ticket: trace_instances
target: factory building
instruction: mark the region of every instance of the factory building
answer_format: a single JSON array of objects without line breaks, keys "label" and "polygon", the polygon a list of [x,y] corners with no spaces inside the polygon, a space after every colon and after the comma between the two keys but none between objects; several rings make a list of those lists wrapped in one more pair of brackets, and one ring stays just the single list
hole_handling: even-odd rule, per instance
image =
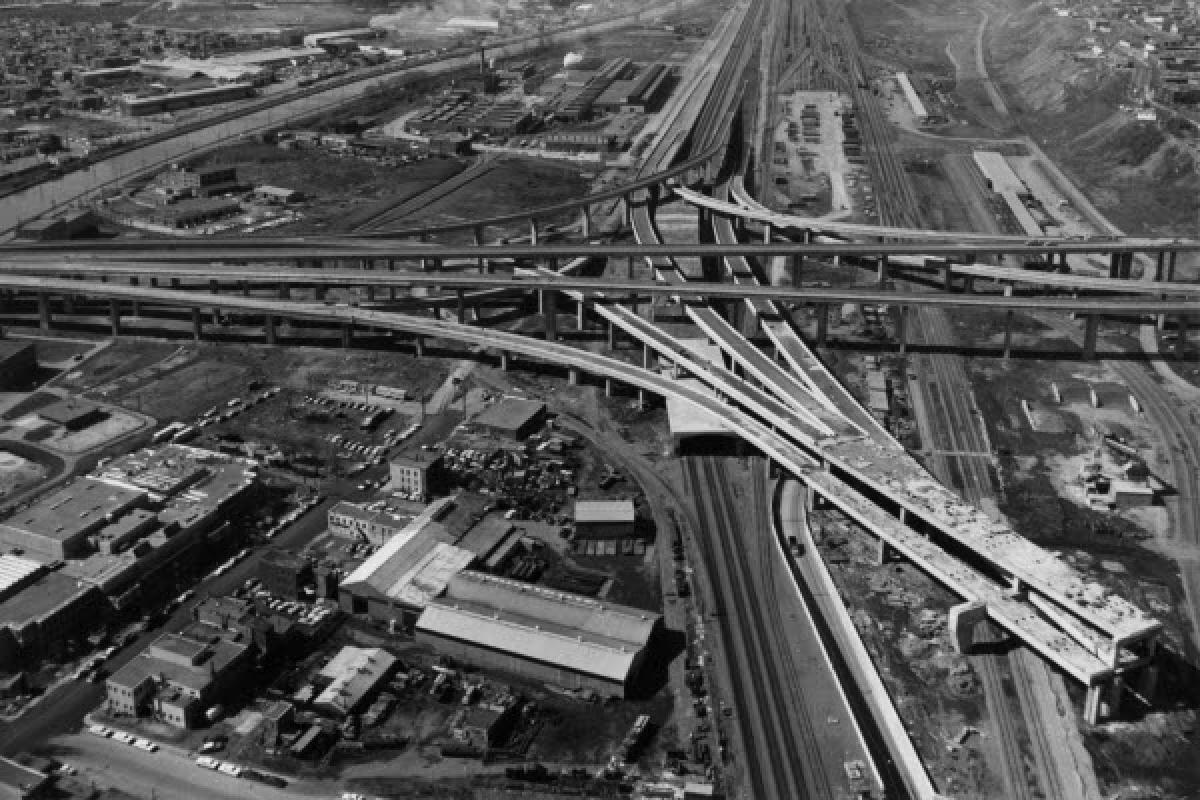
[{"label": "factory building", "polygon": [[371,619],[393,625],[410,626],[430,601],[442,592],[452,577],[475,561],[475,553],[454,545],[455,537],[434,519],[440,512],[436,505],[431,506],[387,542],[341,582],[339,589],[339,603],[343,611],[367,615]]},{"label": "factory building", "polygon": [[416,639],[464,663],[513,672],[571,689],[588,689],[610,696],[628,696],[636,685],[642,665],[662,626],[661,615],[472,571],[461,571],[448,583],[445,595],[430,602],[416,624]]},{"label": "factory building", "polygon": [[325,684],[314,701],[314,706],[323,711],[340,716],[347,716],[362,710],[371,694],[380,686],[389,679],[396,666],[397,659],[385,650],[378,648],[365,648],[346,646],[318,673],[318,681]]},{"label": "factory building", "polygon": [[303,587],[314,585],[315,579],[312,564],[306,559],[295,554],[277,550],[270,550],[259,559],[257,575],[265,590],[275,596],[291,600],[301,600]]},{"label": "factory building", "polygon": [[144,97],[123,97],[120,103],[122,111],[126,116],[144,116],[235,101],[252,97],[257,93],[255,87],[249,83],[235,83],[174,93]]},{"label": "factory building", "polygon": [[402,515],[380,510],[374,510],[358,504],[342,501],[330,508],[327,515],[328,529],[333,535],[350,540],[364,542],[377,546],[382,546],[406,528],[413,520],[412,515]]},{"label": "factory building", "polygon": [[142,503],[146,496],[145,491],[117,488],[86,477],[71,482],[0,524],[0,546],[46,562],[85,555],[89,549],[88,538],[126,512]]},{"label": "factory building", "polygon": [[632,500],[576,501],[574,513],[576,552],[586,555],[605,555],[628,554],[633,551],[632,544],[636,536],[636,512]]},{"label": "factory building", "polygon": [[524,439],[537,430],[545,420],[546,406],[542,402],[511,397],[507,397],[482,412],[471,421],[474,426],[494,435],[519,441]]},{"label": "factory building", "polygon": [[202,641],[177,634],[166,634],[107,679],[106,686],[107,702],[110,712],[139,716],[150,715],[175,727],[187,729],[194,727],[203,720],[205,710],[219,702],[224,693],[238,685],[251,663],[254,651],[252,646],[219,636]]},{"label": "factory building", "polygon": [[38,409],[37,416],[45,421],[62,427],[73,432],[82,430],[106,419],[108,415],[106,410],[94,403],[76,398],[66,398]]},{"label": "factory building", "polygon": [[390,463],[390,490],[417,494],[422,499],[428,496],[441,477],[442,454],[438,453],[427,453],[423,451],[417,451],[411,455],[395,457]]}]

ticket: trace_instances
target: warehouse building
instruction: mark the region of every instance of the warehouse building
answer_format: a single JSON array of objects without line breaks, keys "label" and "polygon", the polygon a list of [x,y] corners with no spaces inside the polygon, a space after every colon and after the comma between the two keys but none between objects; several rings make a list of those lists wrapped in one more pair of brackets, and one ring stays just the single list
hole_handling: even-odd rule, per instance
[{"label": "warehouse building", "polygon": [[411,626],[429,602],[443,591],[453,576],[474,562],[476,554],[452,544],[456,538],[435,520],[436,506],[430,506],[404,529],[389,540],[340,583],[339,602],[343,611],[367,615],[370,619],[407,628]]},{"label": "warehouse building", "polygon": [[428,453],[424,451],[416,451],[409,455],[396,457],[390,463],[390,490],[416,494],[422,499],[426,498],[436,486],[441,476],[442,455],[438,453]]},{"label": "warehouse building", "polygon": [[34,559],[48,562],[86,554],[88,550],[88,537],[112,522],[120,515],[142,503],[147,493],[111,486],[86,477],[71,482],[0,524],[0,546],[10,550],[21,550],[22,554]]},{"label": "warehouse building", "polygon": [[354,541],[364,542],[377,546],[382,546],[406,528],[414,520],[411,515],[396,514],[382,510],[377,510],[345,501],[342,501],[331,507],[327,514],[328,529],[333,535]]},{"label": "warehouse building", "polygon": [[109,712],[139,716],[150,715],[177,728],[193,728],[202,721],[205,710],[220,701],[224,693],[238,685],[251,663],[254,651],[252,646],[219,636],[202,641],[175,634],[166,634],[108,678],[106,686]]},{"label": "warehouse building", "polygon": [[257,93],[255,87],[249,83],[233,83],[218,86],[168,94],[145,97],[124,97],[120,103],[122,111],[126,116],[144,116],[235,101],[252,97]]},{"label": "warehouse building", "polygon": [[257,574],[262,583],[264,589],[274,596],[291,600],[301,600],[304,587],[312,586],[315,582],[313,567],[310,561],[295,554],[277,550],[272,550],[263,554],[259,561]]},{"label": "warehouse building", "polygon": [[389,679],[398,660],[388,652],[380,648],[365,648],[346,646],[318,673],[318,680],[326,684],[314,701],[314,706],[323,711],[340,716],[347,716],[363,709],[370,696],[380,686]]},{"label": "warehouse building", "polygon": [[660,614],[602,602],[589,598],[472,571],[461,571],[449,582],[444,596],[430,602],[416,624],[416,640],[429,644],[441,653],[470,664],[504,670],[572,689],[590,689],[604,695],[628,697],[663,625]]},{"label": "warehouse building", "polygon": [[485,410],[474,418],[473,425],[491,434],[516,440],[523,440],[538,429],[544,421],[546,414],[546,406],[542,402],[511,397],[507,397]]},{"label": "warehouse building", "polygon": [[102,421],[108,417],[108,412],[103,408],[91,402],[74,398],[67,398],[38,409],[37,414],[42,420],[63,427],[70,431],[78,431]]},{"label": "warehouse building", "polygon": [[636,538],[636,512],[632,500],[576,501],[574,513],[576,552],[586,555],[605,555],[628,554],[632,552],[632,544]]}]

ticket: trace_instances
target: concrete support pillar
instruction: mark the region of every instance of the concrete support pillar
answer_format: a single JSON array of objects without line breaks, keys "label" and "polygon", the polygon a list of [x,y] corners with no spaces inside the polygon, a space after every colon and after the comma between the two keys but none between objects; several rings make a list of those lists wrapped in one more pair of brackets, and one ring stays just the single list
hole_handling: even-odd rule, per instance
[{"label": "concrete support pillar", "polygon": [[1121,707],[1124,694],[1124,676],[1119,674],[1113,677],[1108,688],[1107,709],[1106,718],[1113,719],[1119,717]]},{"label": "concrete support pillar", "polygon": [[879,288],[885,288],[888,278],[888,258],[886,254],[882,254],[877,257],[877,283]]},{"label": "concrete support pillar", "polygon": [[536,247],[539,243],[539,229],[537,219],[534,217],[530,217],[529,223],[530,233],[530,244]]},{"label": "concrete support pillar", "polygon": [[1188,337],[1189,335],[1189,320],[1186,315],[1180,314],[1177,318],[1177,327],[1178,337],[1175,344],[1174,351],[1175,358],[1181,360],[1186,358]]},{"label": "concrete support pillar", "polygon": [[209,282],[210,293],[217,294],[219,290],[218,283],[217,279],[210,279]]},{"label": "concrete support pillar", "polygon": [[907,351],[907,333],[906,329],[907,325],[908,307],[903,305],[899,307],[896,331],[896,335],[898,344],[898,350],[900,355],[905,355]]},{"label": "concrete support pillar", "polygon": [[974,276],[970,275],[966,275],[963,279],[963,291],[965,294],[969,294],[973,293],[974,280]]},{"label": "concrete support pillar", "polygon": [[591,231],[591,217],[589,208],[585,206],[580,210],[582,236],[585,238],[590,238],[592,234]]},{"label": "concrete support pillar", "polygon": [[197,307],[193,307],[191,311],[193,335],[194,341],[198,342],[202,339],[203,327],[201,310]]},{"label": "concrete support pillar", "polygon": [[265,341],[267,345],[275,345],[277,342],[277,319],[272,315],[267,315],[264,319],[264,329]]},{"label": "concrete support pillar", "polygon": [[791,282],[794,287],[802,287],[802,280],[804,260],[803,254],[799,253],[793,253],[790,258],[790,262]]},{"label": "concrete support pillar", "polygon": [[1175,278],[1175,271],[1178,253],[1175,251],[1171,251],[1168,257],[1165,279],[1166,282],[1173,282]]},{"label": "concrete support pillar", "polygon": [[176,277],[172,277],[170,281],[170,285],[172,289],[180,289],[180,279]]},{"label": "concrete support pillar", "polygon": [[612,397],[614,393],[614,379],[610,377],[605,377],[605,397]]},{"label": "concrete support pillar", "polygon": [[568,373],[568,384],[573,386],[578,385],[579,381],[579,370],[574,367],[570,367]]},{"label": "concrete support pillar", "polygon": [[768,222],[764,222],[762,229],[762,240],[764,244],[770,244],[772,240],[773,230],[771,224]]},{"label": "concrete support pillar", "polygon": [[281,299],[286,300],[290,299],[290,284],[286,282],[280,282],[278,289],[278,298]]},{"label": "concrete support pillar", "polygon": [[953,606],[948,613],[947,626],[951,634],[956,651],[961,655],[966,655],[970,653],[973,647],[975,630],[979,624],[987,620],[987,609],[984,603],[977,601],[969,601]]},{"label": "concrete support pillar", "polygon": [[213,323],[212,321],[213,326],[220,325],[221,319],[221,309],[218,307],[213,307],[211,311]]},{"label": "concrete support pillar", "polygon": [[367,285],[365,288],[366,294],[366,298],[368,302],[373,302],[375,299],[375,287],[372,285]]},{"label": "concrete support pillar", "polygon": [[472,227],[473,244],[476,246],[482,246],[484,242],[484,231],[483,226],[477,225]]},{"label": "concrete support pillar", "polygon": [[314,297],[316,301],[323,302],[327,295],[327,291],[328,287],[324,285],[318,284],[314,286]]},{"label": "concrete support pillar", "polygon": [[465,293],[464,289],[459,288],[455,290],[456,298],[456,310],[457,322],[460,324],[465,324],[466,320]]},{"label": "concrete support pillar", "polygon": [[627,263],[627,272],[626,279],[632,280],[634,276],[635,270],[635,256],[629,255]]},{"label": "concrete support pillar", "polygon": [[1011,357],[1012,324],[1014,316],[1014,312],[1011,309],[1006,311],[1005,317],[1003,338],[1002,357],[1007,360]]},{"label": "concrete support pillar", "polygon": [[250,288],[249,281],[244,280],[240,282],[241,293],[243,297],[248,297],[250,293]]},{"label": "concrete support pillar", "polygon": [[585,329],[586,321],[586,306],[583,297],[581,296],[577,304],[576,323],[577,330],[582,331]]},{"label": "concrete support pillar", "polygon": [[1103,685],[1094,685],[1088,687],[1086,694],[1083,715],[1086,722],[1090,725],[1095,725],[1100,722],[1101,714],[1102,696],[1106,687]]},{"label": "concrete support pillar", "polygon": [[829,314],[829,306],[825,303],[816,304],[816,342],[817,346],[824,346],[826,342],[827,338]]},{"label": "concrete support pillar", "polygon": [[623,195],[622,201],[623,219],[623,224],[626,229],[630,228],[632,225],[631,219],[632,215],[632,193]]},{"label": "concrete support pillar", "polygon": [[1082,356],[1084,360],[1090,361],[1095,359],[1096,344],[1098,334],[1099,316],[1095,314],[1089,314],[1086,318]]},{"label": "concrete support pillar", "polygon": [[132,315],[135,317],[140,317],[142,308],[141,301],[137,299],[133,299],[131,302],[132,308]]},{"label": "concrete support pillar", "polygon": [[153,288],[158,288],[158,278],[155,276],[151,276],[149,279],[149,285]]},{"label": "concrete support pillar", "polygon": [[37,296],[37,302],[39,318],[39,325],[42,330],[49,330],[52,326],[52,314],[49,296],[43,292],[39,292]]},{"label": "concrete support pillar", "polygon": [[1167,251],[1158,251],[1156,258],[1156,263],[1154,279],[1157,282],[1162,282],[1165,269]]},{"label": "concrete support pillar", "polygon": [[557,292],[553,290],[540,290],[542,312],[544,327],[544,337],[546,341],[557,341]]},{"label": "concrete support pillar", "polygon": [[353,323],[346,322],[342,324],[341,331],[341,346],[344,348],[350,348],[353,343]]},{"label": "concrete support pillar", "polygon": [[1110,253],[1109,274],[1109,279],[1116,279],[1120,277],[1121,261],[1122,263],[1121,254],[1117,252]]},{"label": "concrete support pillar", "polygon": [[397,287],[394,285],[389,285],[388,290],[388,300],[394,302],[397,298]]},{"label": "concrete support pillar", "polygon": [[943,287],[944,291],[949,292],[953,290],[954,272],[952,263],[947,262],[942,271],[943,275]]},{"label": "concrete support pillar", "polygon": [[120,335],[121,329],[120,300],[113,298],[110,301],[110,321],[111,335],[115,338]]},{"label": "concrete support pillar", "polygon": [[642,366],[645,370],[650,368],[651,350],[648,344],[643,344],[643,353]]},{"label": "concrete support pillar", "polygon": [[882,538],[877,541],[877,550],[876,552],[877,564],[881,566],[888,563],[892,556],[892,547]]},{"label": "concrete support pillar", "polygon": [[645,389],[639,388],[637,391],[637,404],[639,409],[643,409],[647,407],[647,402]]},{"label": "concrete support pillar", "polygon": [[607,322],[606,331],[607,346],[609,350],[615,350],[617,339],[616,326],[611,322]]},{"label": "concrete support pillar", "polygon": [[419,357],[423,357],[425,353],[425,337],[419,334],[414,337],[414,346],[415,354]]},{"label": "concrete support pillar", "polygon": [[510,367],[510,357],[509,353],[505,351],[501,351],[500,356],[500,366],[501,370],[507,372]]}]

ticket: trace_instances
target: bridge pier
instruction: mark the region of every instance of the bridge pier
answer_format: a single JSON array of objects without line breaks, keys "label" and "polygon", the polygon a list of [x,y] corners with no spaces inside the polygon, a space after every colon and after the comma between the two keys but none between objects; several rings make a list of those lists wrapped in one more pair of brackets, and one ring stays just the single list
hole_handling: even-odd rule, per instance
[{"label": "bridge pier", "polygon": [[888,258],[886,254],[882,254],[877,257],[877,283],[879,288],[885,288],[888,278]]},{"label": "bridge pier", "polygon": [[180,279],[176,277],[172,277],[170,283],[171,289],[179,289],[181,284],[180,283]]},{"label": "bridge pier", "polygon": [[[250,288],[249,281],[244,280],[240,282],[242,294],[243,297],[248,297],[250,293]],[[152,284],[155,279],[152,278]]]},{"label": "bridge pier", "polygon": [[341,330],[341,344],[342,348],[350,348],[353,343],[353,332],[354,328],[353,323],[343,323]]},{"label": "bridge pier", "polygon": [[627,273],[626,278],[630,280],[634,279],[635,265],[635,256],[629,255],[627,263]]},{"label": "bridge pier", "polygon": [[287,300],[290,299],[290,285],[286,282],[280,282],[278,289],[278,295],[279,299]]},{"label": "bridge pier", "polygon": [[217,279],[209,279],[209,285],[210,293],[215,294],[219,293],[219,287]]},{"label": "bridge pier", "polygon": [[1010,309],[1006,311],[1005,318],[1003,336],[1002,358],[1006,360],[1010,359],[1011,353],[1012,323],[1014,316],[1014,312]]},{"label": "bridge pier", "polygon": [[502,371],[507,372],[510,368],[510,354],[506,351],[500,351],[500,367]]},{"label": "bridge pier", "polygon": [[942,270],[943,284],[944,291],[949,292],[953,291],[954,271],[952,263],[946,262]]},{"label": "bridge pier", "polygon": [[455,293],[456,295],[456,308],[457,322],[460,324],[465,324],[466,320],[465,293],[464,289],[458,288]]},{"label": "bridge pier", "polygon": [[1180,314],[1177,318],[1177,327],[1178,337],[1175,344],[1174,351],[1175,359],[1182,360],[1186,358],[1187,346],[1187,341],[1189,333],[1189,320],[1186,315]]},{"label": "bridge pier", "polygon": [[581,296],[577,304],[576,321],[576,326],[578,331],[584,331],[586,323],[586,306],[583,297]]},{"label": "bridge pier", "polygon": [[264,319],[264,331],[265,341],[267,345],[275,345],[277,342],[277,321],[275,316],[271,315],[266,315]]},{"label": "bridge pier", "polygon": [[827,303],[820,303],[815,306],[817,328],[816,329],[816,346],[823,346],[826,344],[829,314],[829,307]]},{"label": "bridge pier", "polygon": [[1178,253],[1175,251],[1171,251],[1167,261],[1166,274],[1164,278],[1165,282],[1174,282],[1175,278],[1175,271]]},{"label": "bridge pier", "polygon": [[617,339],[616,327],[612,322],[608,322],[606,328],[606,334],[607,346],[609,350],[615,350]]},{"label": "bridge pier", "polygon": [[622,200],[623,226],[627,229],[632,228],[632,193],[627,193],[622,196]]},{"label": "bridge pier", "polygon": [[803,254],[795,253],[790,256],[790,269],[793,287],[802,287],[802,277],[804,262]]},{"label": "bridge pier", "polygon": [[644,343],[643,346],[643,352],[642,365],[643,369],[650,369],[651,351],[649,345]]},{"label": "bridge pier", "polygon": [[581,216],[581,228],[583,238],[588,238],[592,236],[591,229],[592,229],[590,212],[589,207],[585,206],[581,208],[580,218]]},{"label": "bridge pier", "polygon": [[977,601],[968,601],[956,605],[951,608],[948,614],[947,626],[951,633],[956,651],[961,655],[968,655],[973,648],[975,631],[978,625],[987,620],[987,609],[984,603]]},{"label": "bridge pier", "polygon": [[574,386],[579,384],[579,368],[571,367],[568,372],[568,385]]},{"label": "bridge pier", "polygon": [[375,300],[375,286],[369,284],[365,287],[366,297],[367,301],[372,302]]},{"label": "bridge pier", "polygon": [[614,380],[610,377],[605,377],[605,397],[612,397],[614,393]]},{"label": "bridge pier", "polygon": [[52,326],[52,314],[49,296],[44,292],[37,293],[37,303],[39,318],[39,325],[42,330],[50,330]]},{"label": "bridge pier", "polygon": [[770,244],[772,240],[773,228],[769,222],[763,222],[762,229],[762,242],[765,244]]},{"label": "bridge pier", "polygon": [[1088,314],[1086,317],[1082,356],[1084,360],[1090,361],[1095,359],[1096,342],[1098,334],[1099,316],[1095,314]]},{"label": "bridge pier", "polygon": [[534,217],[530,217],[529,221],[530,235],[530,244],[536,247],[539,243],[539,229],[537,219]]},{"label": "bridge pier", "polygon": [[211,311],[213,321],[212,325],[220,325],[221,319],[221,309],[218,307],[213,307]]},{"label": "bridge pier", "polygon": [[111,336],[115,338],[119,337],[121,332],[121,324],[120,301],[113,297],[110,301],[110,322]]},{"label": "bridge pier", "polygon": [[414,347],[415,355],[422,358],[425,354],[425,337],[418,333],[414,338]]},{"label": "bridge pier", "polygon": [[907,333],[906,329],[907,325],[908,307],[904,305],[900,305],[898,312],[898,316],[896,330],[896,334],[898,342],[898,351],[901,356],[906,355],[907,349]]},{"label": "bridge pier", "polygon": [[639,388],[637,394],[637,402],[639,409],[643,409],[647,406],[646,399],[646,393],[644,388]]},{"label": "bridge pier", "polygon": [[965,275],[963,278],[963,293],[968,294],[973,293],[974,281],[974,276],[970,275]]},{"label": "bridge pier", "polygon": [[193,339],[197,342],[201,341],[203,332],[202,313],[199,307],[192,307],[191,312],[193,335]]},{"label": "bridge pier", "polygon": [[540,290],[539,294],[544,326],[544,339],[549,342],[557,341],[557,292],[553,290]]}]

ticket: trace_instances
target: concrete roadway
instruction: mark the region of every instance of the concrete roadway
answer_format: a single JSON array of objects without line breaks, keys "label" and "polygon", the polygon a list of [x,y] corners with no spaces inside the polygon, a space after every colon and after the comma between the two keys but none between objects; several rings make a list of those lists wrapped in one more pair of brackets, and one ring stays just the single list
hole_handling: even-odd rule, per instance
[{"label": "concrete roadway", "polygon": [[[749,297],[789,301],[799,304],[847,303],[910,306],[970,307],[994,309],[1035,310],[1120,315],[1200,312],[1200,299],[1163,299],[1143,296],[1065,297],[1037,297],[909,292],[863,288],[806,288],[736,285],[720,283],[688,283],[686,292],[675,285],[616,279],[562,278],[513,278],[484,275],[412,275],[396,278],[390,285],[466,288],[481,287],[519,291],[575,291],[590,295],[636,294],[702,297],[744,298]],[[241,308],[272,313],[268,300],[234,294],[207,294],[159,288],[0,273],[0,289],[141,301],[171,306]],[[298,318],[327,316],[317,303],[291,303],[280,315]],[[288,272],[289,279],[267,283],[325,283]],[[355,285],[352,281],[337,285]]]}]

